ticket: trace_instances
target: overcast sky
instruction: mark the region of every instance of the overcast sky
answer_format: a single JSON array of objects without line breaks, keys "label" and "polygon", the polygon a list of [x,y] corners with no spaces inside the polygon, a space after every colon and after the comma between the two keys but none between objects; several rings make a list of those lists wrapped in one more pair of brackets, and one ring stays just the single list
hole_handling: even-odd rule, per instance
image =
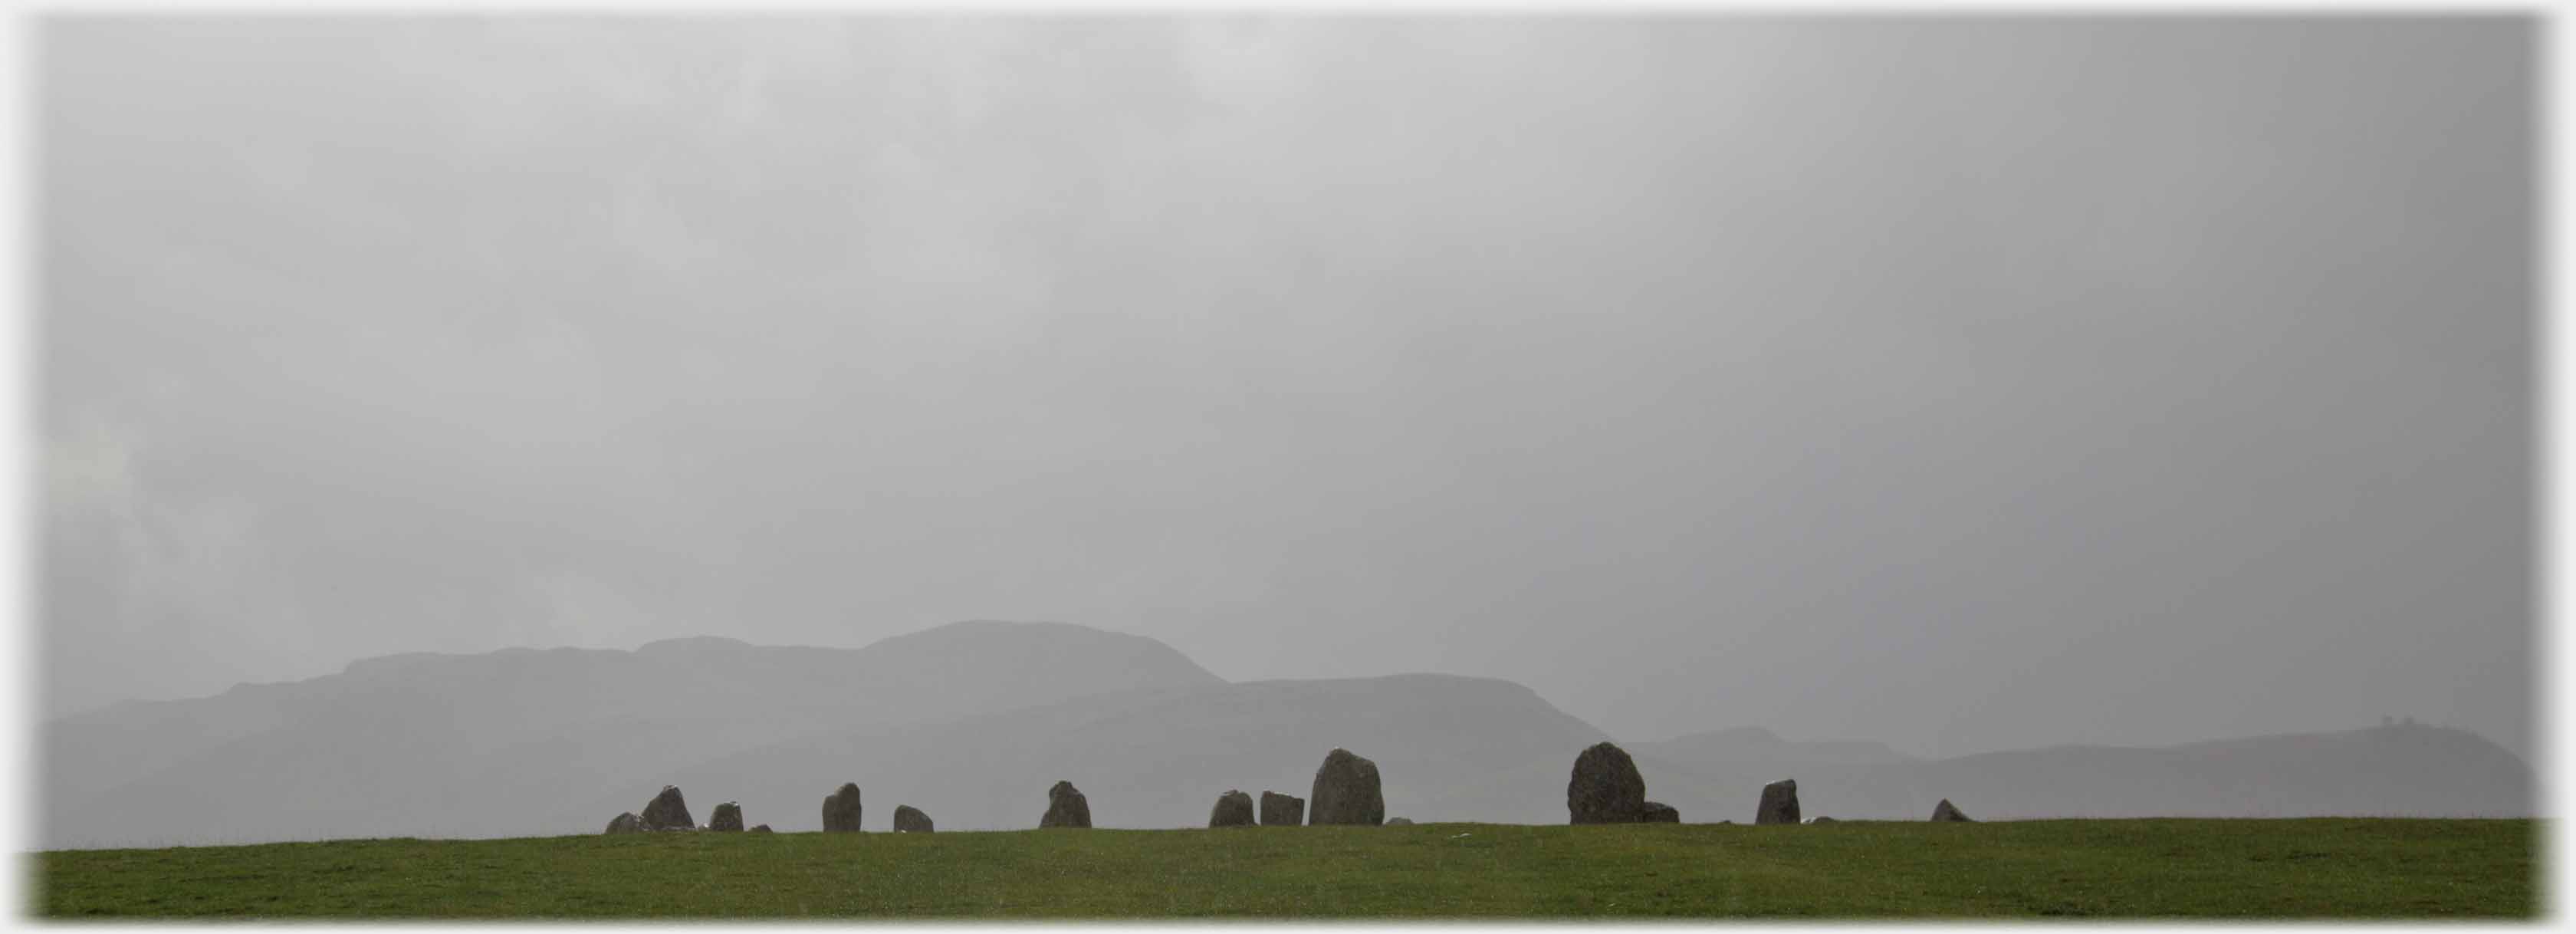
[{"label": "overcast sky", "polygon": [[41,27],[38,96],[43,696],[48,712],[320,675],[379,653],[635,644],[689,634],[844,647],[969,617],[1071,621],[1159,638],[1231,680],[1437,671],[1511,678],[1624,739],[1758,723],[1795,739],[1862,738],[1941,756],[2060,742],[2139,744],[2372,725],[2387,714],[2468,727],[2528,754],[2532,717],[2533,29],[2522,20],[1432,19],[343,19],[52,18]]}]

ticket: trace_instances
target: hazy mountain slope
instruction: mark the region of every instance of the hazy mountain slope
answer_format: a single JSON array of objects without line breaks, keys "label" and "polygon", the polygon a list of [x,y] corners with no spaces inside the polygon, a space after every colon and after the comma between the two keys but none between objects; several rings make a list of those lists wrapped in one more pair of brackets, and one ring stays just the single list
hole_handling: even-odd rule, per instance
[{"label": "hazy mountain slope", "polygon": [[668,640],[630,651],[512,649],[483,655],[405,655],[355,662],[338,675],[281,685],[243,686],[213,698],[120,706],[55,721],[43,735],[44,838],[49,846],[299,839],[360,834],[497,835],[521,833],[603,788],[709,757],[809,733],[932,721],[1111,692],[1224,683],[1159,641],[1071,625],[974,622],[945,626],[852,649],[753,646],[727,639]]},{"label": "hazy mountain slope", "polygon": [[1683,765],[1721,766],[1730,763],[1756,762],[1784,766],[1863,763],[1894,763],[1913,759],[1877,741],[1838,741],[1798,742],[1786,740],[1761,727],[1749,726],[1688,735],[1668,740],[1621,744],[1634,755],[1648,756]]},{"label": "hazy mountain slope", "polygon": [[[1607,737],[1519,685],[1499,680],[1420,674],[1364,679],[1266,682],[1120,695],[976,718],[947,725],[819,738],[712,760],[673,775],[693,803],[740,800],[749,819],[785,830],[819,829],[819,801],[842,781],[858,782],[866,794],[865,827],[886,828],[898,803],[923,808],[944,828],[1016,829],[1035,826],[1053,781],[1070,780],[1085,793],[1098,826],[1155,827],[1203,826],[1217,794],[1232,787],[1257,795],[1265,789],[1307,797],[1315,769],[1332,747],[1344,747],[1374,760],[1381,770],[1389,815],[1422,820],[1563,821],[1566,775],[1575,752]],[[649,797],[654,780],[640,776],[599,799],[580,817],[597,824]]]},{"label": "hazy mountain slope", "polygon": [[[509,836],[593,832],[667,783],[681,784],[701,820],[722,800],[742,801],[750,821],[788,830],[818,828],[820,798],[845,780],[864,787],[867,827],[885,828],[896,803],[924,807],[947,829],[1032,827],[1054,780],[1075,781],[1103,827],[1199,826],[1221,790],[1307,792],[1316,764],[1337,745],[1380,764],[1390,815],[1417,819],[1560,823],[1572,759],[1603,734],[1513,682],[1441,675],[1228,684],[1157,641],[1070,625],[975,622],[941,627],[854,649],[759,647],[724,639],[666,640],[630,652],[574,649],[390,657],[353,663],[341,674],[288,684],[244,686],[214,698],[118,706],[49,723],[42,740],[44,847],[266,841],[362,836]],[[1749,728],[1630,745],[1654,799],[1678,806],[1685,821],[1749,820],[1763,782],[1797,777],[1808,814],[1921,820],[1945,796],[1981,819],[2075,816],[2531,815],[2536,807],[2533,773],[2519,758],[2470,732],[2426,727],[2393,727],[2141,749],[2058,747],[1920,762],[1871,743],[1795,743]]]},{"label": "hazy mountain slope", "polygon": [[2332,733],[2283,735],[2155,748],[2068,746],[1982,754],[1941,760],[1876,763],[1680,762],[1639,755],[1651,795],[1680,807],[1685,821],[1749,820],[1764,782],[1796,777],[1806,814],[1847,818],[1923,819],[1943,797],[1979,819],[2079,817],[2533,816],[2537,806],[2534,774],[2527,764],[2493,742],[2466,731],[2423,726],[2396,726]]}]

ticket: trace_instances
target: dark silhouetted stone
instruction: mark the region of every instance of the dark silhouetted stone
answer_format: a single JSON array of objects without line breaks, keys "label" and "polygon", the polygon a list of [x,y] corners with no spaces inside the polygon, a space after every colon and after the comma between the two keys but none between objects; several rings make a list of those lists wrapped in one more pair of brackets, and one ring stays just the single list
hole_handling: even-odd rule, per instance
[{"label": "dark silhouetted stone", "polygon": [[711,815],[707,829],[711,831],[726,832],[742,832],[744,827],[740,806],[735,801],[718,804]]},{"label": "dark silhouetted stone", "polygon": [[619,815],[610,822],[604,832],[608,834],[631,833],[643,832],[643,828],[640,820],[636,814],[628,812]]},{"label": "dark silhouetted stone", "polygon": [[679,830],[693,830],[696,826],[685,804],[680,790],[673,786],[667,786],[644,808],[639,817],[643,829],[650,831]]},{"label": "dark silhouetted stone", "polygon": [[773,833],[772,828],[765,824],[752,826],[747,832],[750,833]]},{"label": "dark silhouetted stone", "polygon": [[1316,773],[1311,791],[1309,820],[1312,825],[1378,825],[1384,822],[1384,809],[1380,775],[1374,763],[1337,747],[1329,753]]},{"label": "dark silhouetted stone", "polygon": [[825,799],[822,805],[823,831],[828,832],[861,832],[862,804],[861,790],[853,783],[846,783]]},{"label": "dark silhouetted stone", "polygon": [[1219,796],[1212,810],[1208,827],[1254,826],[1256,817],[1253,799],[1247,794],[1238,790],[1229,790]]},{"label": "dark silhouetted stone", "polygon": [[1947,799],[1942,799],[1935,807],[1930,820],[1937,822],[1974,822]]},{"label": "dark silhouetted stone", "polygon": [[934,831],[933,821],[923,812],[908,805],[900,805],[894,810],[893,821],[893,829],[898,832],[908,832],[929,833]]},{"label": "dark silhouetted stone", "polygon": [[1567,789],[1567,804],[1572,824],[1634,823],[1642,819],[1645,785],[1631,757],[1613,743],[1602,742],[1585,749],[1575,761]]},{"label": "dark silhouetted stone", "polygon": [[1385,826],[1412,826],[1414,822],[1407,818],[1398,817],[1389,819],[1385,821]]},{"label": "dark silhouetted stone", "polygon": [[1643,806],[1639,820],[1646,823],[1681,823],[1677,809],[1672,806],[1658,802],[1646,801]]},{"label": "dark silhouetted stone", "polygon": [[1049,805],[1039,824],[1041,828],[1063,827],[1070,828],[1090,828],[1091,820],[1085,797],[1068,781],[1059,781],[1049,790]]},{"label": "dark silhouetted stone", "polygon": [[1264,790],[1259,800],[1259,823],[1264,826],[1300,826],[1304,821],[1305,799]]},{"label": "dark silhouetted stone", "polygon": [[1766,785],[1763,789],[1756,817],[1755,824],[1800,824],[1800,810],[1795,780],[1784,780]]}]

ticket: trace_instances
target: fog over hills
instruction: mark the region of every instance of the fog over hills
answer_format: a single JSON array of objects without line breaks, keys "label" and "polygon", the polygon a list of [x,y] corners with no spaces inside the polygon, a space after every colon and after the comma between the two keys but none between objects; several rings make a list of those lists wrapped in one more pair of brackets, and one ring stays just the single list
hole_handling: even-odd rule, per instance
[{"label": "fog over hills", "polygon": [[[1563,787],[1573,752],[1609,737],[1511,681],[1409,673],[1381,678],[1259,682],[1111,695],[939,724],[792,742],[686,769],[676,781],[741,799],[749,814],[782,830],[819,829],[819,798],[843,780],[868,790],[867,828],[885,826],[895,804],[910,804],[959,829],[1017,829],[1035,825],[1051,782],[1068,779],[1084,792],[1098,826],[1165,827],[1204,825],[1215,796],[1229,789],[1305,796],[1323,754],[1338,745],[1373,759],[1382,771],[1388,816],[1457,821],[1555,822],[1564,820]],[[648,782],[633,782],[597,799],[593,810],[653,792]]]},{"label": "fog over hills", "polygon": [[1679,762],[1642,751],[1636,755],[1652,796],[1680,807],[1686,819],[1745,819],[1764,782],[1795,776],[1807,814],[1864,819],[1924,819],[1944,797],[1978,819],[2177,817],[2279,818],[2329,816],[2485,817],[2531,816],[2536,806],[2534,774],[2525,761],[2483,737],[2464,730],[2407,724],[2329,733],[2283,735],[2148,748],[2067,745],[1930,760],[1850,761],[1741,759]]},{"label": "fog over hills", "polygon": [[1706,765],[1751,761],[1788,765],[1903,762],[1913,759],[1877,741],[1841,741],[1791,742],[1761,727],[1748,726],[1692,734],[1662,741],[1628,743],[1627,748],[1633,754],[1654,757],[1682,765]]},{"label": "fog over hills", "polygon": [[241,686],[212,698],[120,705],[54,722],[43,733],[46,840],[120,842],[306,839],[324,836],[414,835],[501,836],[564,832],[606,819],[570,821],[564,806],[611,786],[797,735],[943,720],[1115,691],[1218,684],[1222,681],[1160,642],[1072,625],[976,622],[949,625],[852,649],[753,646],[723,638],[667,640],[627,650],[515,649],[480,655],[402,655],[356,662],[338,675],[285,684]]},{"label": "fog over hills", "polygon": [[1879,740],[1926,758],[2072,742],[2147,746],[2425,717],[2535,756],[2537,407],[2542,44],[2525,17],[1521,15],[1484,16],[56,16],[31,33],[27,160],[43,192],[28,221],[32,476],[41,717],[327,674],[360,657],[724,635],[761,645],[856,645],[969,615],[1090,621],[1158,639],[1233,680],[1352,678],[1421,670],[1509,678],[1617,737],[1656,740],[1751,724],[1796,740]]},{"label": "fog over hills", "polygon": [[[947,625],[853,649],[755,646],[714,637],[653,642],[636,650],[514,649],[478,655],[399,655],[356,662],[337,675],[190,700],[125,704],[48,723],[43,739],[43,843],[47,848],[191,844],[379,836],[480,837],[591,833],[667,784],[680,784],[701,821],[717,802],[740,800],[749,820],[786,831],[819,829],[819,800],[845,780],[864,788],[868,829],[885,829],[897,803],[924,808],[947,830],[1033,827],[1052,781],[1071,780],[1087,794],[1098,826],[1173,827],[1201,825],[1216,794],[1230,788],[1306,795],[1315,764],[1336,745],[1375,759],[1385,777],[1388,814],[1426,821],[1562,822],[1566,773],[1577,751],[1608,736],[1512,681],[1436,674],[1228,683],[1158,641],[1068,624],[975,622]],[[2535,805],[2530,767],[2495,744],[2465,731],[2411,726],[2138,749],[2064,747],[1917,761],[1872,741],[1793,742],[1752,726],[1630,744],[1654,798],[1678,806],[1687,822],[1747,821],[1761,782],[1797,777],[1811,815],[1920,819],[1944,796],[1981,818],[2073,816],[2529,815]]]}]

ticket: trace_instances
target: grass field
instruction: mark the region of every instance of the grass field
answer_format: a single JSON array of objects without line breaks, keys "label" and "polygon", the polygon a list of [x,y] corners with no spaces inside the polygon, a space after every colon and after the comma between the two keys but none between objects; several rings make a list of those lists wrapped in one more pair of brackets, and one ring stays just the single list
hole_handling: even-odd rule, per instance
[{"label": "grass field", "polygon": [[660,834],[452,841],[406,839],[143,850],[55,851],[35,855],[34,913],[43,916],[314,916],[352,918],[823,917],[928,918],[1188,918],[1993,917],[2202,918],[2409,917],[2525,918],[2536,915],[2536,821],[2322,820],[2097,820],[1961,824],[1850,822],[1818,826],[1673,825],[1545,826],[1468,824],[1148,831],[1072,830],[934,834]]}]

